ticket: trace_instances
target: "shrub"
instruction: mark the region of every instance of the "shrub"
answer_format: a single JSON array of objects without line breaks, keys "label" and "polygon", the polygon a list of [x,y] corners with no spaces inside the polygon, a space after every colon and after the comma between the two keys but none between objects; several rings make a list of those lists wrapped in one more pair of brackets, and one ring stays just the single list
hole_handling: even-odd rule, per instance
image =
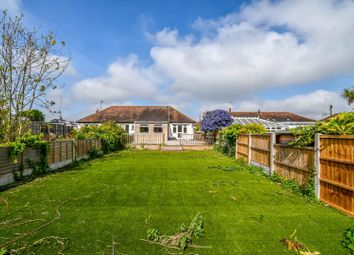
[{"label": "shrub", "polygon": [[315,133],[327,134],[338,135],[354,135],[354,112],[344,112],[346,113],[341,113],[332,118],[328,121],[324,122],[319,122],[314,126],[301,127],[297,128],[291,130],[291,133],[295,135],[296,141],[290,144],[300,147],[314,145],[314,139]]},{"label": "shrub", "polygon": [[345,231],[344,236],[345,239],[342,241],[342,245],[349,250],[350,253],[348,254],[354,254],[354,227],[350,228],[349,228]]},{"label": "shrub", "polygon": [[252,123],[253,124],[249,124],[243,125],[239,131],[239,134],[263,134],[267,132],[267,130],[264,126],[260,124]]},{"label": "shrub", "polygon": [[[17,156],[23,152],[26,148],[30,148],[37,149],[39,152],[40,157],[38,162],[29,160],[29,164],[33,171],[32,175],[37,175],[46,173],[48,166],[48,142],[43,140],[43,135],[32,135],[31,133],[27,133],[20,137],[17,137],[15,141],[8,143],[2,145],[9,147],[9,155],[16,164],[17,162]],[[23,162],[20,162],[18,170],[20,174],[19,178],[15,169],[13,173],[15,180],[22,179],[23,169]]]},{"label": "shrub", "polygon": [[232,157],[235,153],[235,149],[236,141],[238,134],[262,134],[267,132],[266,128],[262,125],[253,123],[255,124],[239,125],[241,124],[234,124],[223,129],[223,130],[219,132],[218,142],[215,148],[219,151]]},{"label": "shrub", "polygon": [[76,139],[87,139],[94,138],[101,139],[103,152],[106,153],[118,150],[124,147],[122,134],[125,133],[123,129],[114,122],[107,122],[100,126],[86,126],[74,131],[73,134]]}]

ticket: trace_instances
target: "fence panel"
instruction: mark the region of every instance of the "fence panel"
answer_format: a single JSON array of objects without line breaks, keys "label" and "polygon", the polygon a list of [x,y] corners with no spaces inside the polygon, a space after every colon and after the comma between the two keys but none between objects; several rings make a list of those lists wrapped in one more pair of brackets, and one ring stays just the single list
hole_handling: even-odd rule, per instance
[{"label": "fence panel", "polygon": [[126,133],[122,134],[122,140],[123,144],[132,144],[134,141],[134,134],[131,134]]},{"label": "fence panel", "polygon": [[[14,172],[12,171],[18,169],[19,164],[14,162],[9,156],[9,148],[7,147],[0,147],[0,176],[6,174]],[[17,157],[17,162],[20,162],[20,156]]]},{"label": "fence panel", "polygon": [[48,147],[49,145],[48,152],[48,164],[50,165],[70,160],[73,160],[73,140],[64,140],[62,141],[57,141],[49,142]]},{"label": "fence panel", "polygon": [[249,136],[247,135],[239,135],[237,139],[237,158],[242,158],[246,160],[248,160],[248,156],[249,148],[248,150]]},{"label": "fence panel", "polygon": [[334,207],[350,215],[354,216],[354,136],[336,136],[320,135],[320,199]]},{"label": "fence panel", "polygon": [[266,134],[264,135],[252,135],[251,142],[251,162],[255,163],[258,165],[259,164],[269,169],[271,160],[270,159],[271,155],[270,154],[271,150],[270,148],[271,136],[270,134]]},{"label": "fence panel", "polygon": [[[50,168],[54,169],[62,167],[69,164],[76,158],[73,157],[79,158],[83,156],[87,156],[92,148],[96,148],[97,150],[101,150],[101,143],[100,139],[88,139],[84,140],[67,140],[48,142],[48,164]],[[24,167],[24,175],[29,175],[32,171],[30,164],[30,161],[37,162],[40,160],[40,152],[31,148],[27,148],[21,154],[17,156],[17,160],[11,159],[9,155],[9,147],[0,147],[0,185],[5,185],[14,181],[13,172],[19,170],[20,163],[22,162]]]},{"label": "fence panel", "polygon": [[156,145],[165,144],[165,134],[145,134],[137,133],[139,134],[134,134],[134,143],[137,144],[149,144]]},{"label": "fence panel", "polygon": [[177,141],[179,141],[181,145],[194,146],[192,145],[199,146],[203,146],[212,145],[212,142],[209,138],[208,140],[204,134],[196,133],[194,134],[182,134],[182,138]]},{"label": "fence panel", "polygon": [[315,151],[313,147],[299,148],[285,145],[275,144],[275,172],[279,175],[286,179],[292,179],[296,181],[301,185],[306,184],[308,179],[312,173],[314,169],[314,163]]}]

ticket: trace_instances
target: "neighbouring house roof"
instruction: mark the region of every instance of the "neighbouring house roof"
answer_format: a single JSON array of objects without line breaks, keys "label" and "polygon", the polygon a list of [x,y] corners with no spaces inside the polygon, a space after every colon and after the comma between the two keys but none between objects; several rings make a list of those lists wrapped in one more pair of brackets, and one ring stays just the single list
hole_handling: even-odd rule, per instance
[{"label": "neighbouring house roof", "polygon": [[189,117],[174,108],[170,106],[112,106],[102,110],[90,115],[83,118],[77,121],[79,123],[101,123],[109,121],[115,121],[119,123],[132,123],[136,121],[141,122],[158,122],[181,123],[195,123],[195,121]]},{"label": "neighbouring house roof", "polygon": [[276,122],[315,122],[315,120],[305,117],[289,112],[231,112],[231,115],[235,118],[243,118],[247,117],[252,118],[259,118],[265,120]]},{"label": "neighbouring house roof", "polygon": [[237,117],[234,121],[234,123],[241,124],[241,125],[252,124],[259,124],[264,126],[268,129],[284,129],[285,127],[283,124],[266,120],[258,118],[259,117]]},{"label": "neighbouring house roof", "polygon": [[319,121],[324,121],[325,122],[331,120],[331,119],[341,113],[336,113],[334,114],[333,114],[322,119]]}]

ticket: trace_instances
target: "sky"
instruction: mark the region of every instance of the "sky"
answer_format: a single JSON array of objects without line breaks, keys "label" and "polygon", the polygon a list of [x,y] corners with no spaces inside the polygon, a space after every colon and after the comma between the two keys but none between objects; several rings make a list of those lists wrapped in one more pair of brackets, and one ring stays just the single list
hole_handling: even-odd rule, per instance
[{"label": "sky", "polygon": [[[215,109],[227,109],[231,107],[233,111],[289,111],[318,120],[328,113],[330,104],[335,112],[352,110],[340,95],[343,89],[354,85],[354,0],[290,0],[278,1],[186,0],[107,0],[103,1],[91,0],[0,0],[0,7],[8,10],[11,15],[25,14],[24,23],[27,28],[40,27],[40,32],[54,31],[60,41],[64,40],[70,52],[71,61],[68,69],[59,80],[60,88],[48,93],[48,97],[56,102],[56,108],[60,106],[64,119],[77,120],[96,111],[103,100],[102,108],[114,105],[171,105],[197,120],[202,112]],[[47,118],[54,117],[47,112]]]}]

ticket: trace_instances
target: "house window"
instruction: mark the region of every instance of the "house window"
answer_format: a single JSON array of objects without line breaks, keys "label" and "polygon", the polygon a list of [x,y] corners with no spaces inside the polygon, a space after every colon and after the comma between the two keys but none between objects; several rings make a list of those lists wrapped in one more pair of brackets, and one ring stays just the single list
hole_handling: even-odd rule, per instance
[{"label": "house window", "polygon": [[154,133],[162,133],[163,131],[162,127],[156,127],[155,125],[154,129]]},{"label": "house window", "polygon": [[129,132],[129,125],[125,125],[125,130],[128,134]]},{"label": "house window", "polygon": [[183,127],[183,133],[187,133],[187,126],[185,124]]},{"label": "house window", "polygon": [[182,126],[180,125],[178,125],[178,132],[181,133],[182,131]]},{"label": "house window", "polygon": [[176,125],[173,125],[173,133],[177,133],[177,129]]},{"label": "house window", "polygon": [[147,126],[141,126],[140,129],[140,133],[148,133],[149,131],[149,127]]}]

